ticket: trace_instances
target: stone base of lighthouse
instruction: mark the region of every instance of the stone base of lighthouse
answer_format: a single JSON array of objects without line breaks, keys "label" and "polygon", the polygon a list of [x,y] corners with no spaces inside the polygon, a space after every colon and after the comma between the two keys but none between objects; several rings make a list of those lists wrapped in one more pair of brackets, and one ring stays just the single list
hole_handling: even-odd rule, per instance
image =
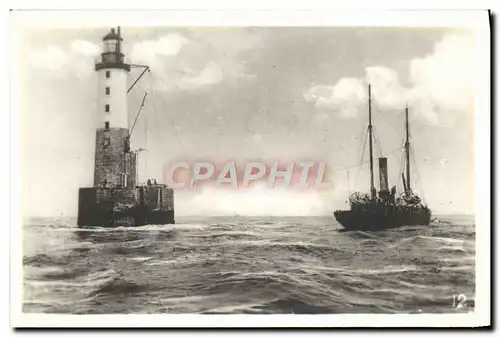
[{"label": "stone base of lighthouse", "polygon": [[151,185],[147,186],[139,186],[127,188],[112,187],[108,188],[104,187],[79,188],[79,195],[78,218],[77,222],[79,227],[106,227],[129,226],[141,226],[151,224],[174,224],[173,190],[165,185]]}]

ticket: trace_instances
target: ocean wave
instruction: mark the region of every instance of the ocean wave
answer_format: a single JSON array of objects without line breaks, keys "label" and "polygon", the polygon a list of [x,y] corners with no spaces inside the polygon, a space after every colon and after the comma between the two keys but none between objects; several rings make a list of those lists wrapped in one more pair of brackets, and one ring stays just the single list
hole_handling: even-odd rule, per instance
[{"label": "ocean wave", "polygon": [[135,227],[129,226],[107,227],[62,227],[51,229],[51,231],[58,232],[93,232],[97,233],[116,232],[137,232],[160,231],[170,231],[177,230],[186,231],[200,229],[200,230],[209,228],[211,226],[208,224],[196,224],[178,224],[156,225],[147,225]]},{"label": "ocean wave", "polygon": [[33,287],[41,288],[56,287],[80,287],[85,284],[82,282],[57,281],[54,280],[25,280],[25,285],[27,285]]},{"label": "ocean wave", "polygon": [[462,253],[466,253],[466,249],[464,247],[458,246],[442,246],[444,247],[440,247],[436,250],[434,251],[437,253],[458,253],[456,252]]},{"label": "ocean wave", "polygon": [[475,270],[475,266],[473,265],[463,265],[459,266],[440,266],[440,269],[443,271],[473,271]]},{"label": "ocean wave", "polygon": [[23,265],[31,265],[37,267],[42,267],[47,266],[51,267],[58,266],[64,266],[68,264],[69,260],[68,256],[62,255],[55,255],[43,253],[39,253],[32,256],[27,256],[23,257]]},{"label": "ocean wave", "polygon": [[369,233],[364,231],[360,231],[359,230],[355,231],[352,231],[346,232],[350,237],[359,238],[365,238],[378,239],[378,236],[375,234]]},{"label": "ocean wave", "polygon": [[328,314],[335,313],[334,309],[329,307],[316,304],[311,304],[303,300],[292,297],[281,299],[277,299],[263,303],[227,306],[202,312],[206,314],[223,314],[227,313],[234,314],[302,314]]},{"label": "ocean wave", "polygon": [[130,261],[139,262],[144,262],[149,261],[155,258],[153,257],[130,257],[129,259]]},{"label": "ocean wave", "polygon": [[149,288],[149,286],[145,284],[141,284],[123,280],[119,279],[115,279],[111,282],[106,282],[101,286],[97,289],[91,292],[88,297],[97,297],[101,298],[105,296],[109,297],[110,296],[118,295],[123,296],[123,295],[132,296],[137,296],[142,292],[146,292]]},{"label": "ocean wave", "polygon": [[433,236],[434,237],[420,235],[415,238],[417,239],[423,239],[433,241],[443,242],[446,243],[463,244],[465,240],[452,238],[447,237]]},{"label": "ocean wave", "polygon": [[465,256],[449,258],[451,257],[443,257],[438,260],[442,263],[450,263],[469,264],[474,264],[476,259],[474,255],[470,256],[466,256],[468,255]]},{"label": "ocean wave", "polygon": [[383,268],[375,269],[359,269],[341,268],[318,266],[314,270],[330,273],[335,273],[347,275],[367,275],[386,274],[403,273],[408,272],[415,271],[420,268],[415,265],[404,266],[400,266],[394,265],[396,266],[384,266]]}]

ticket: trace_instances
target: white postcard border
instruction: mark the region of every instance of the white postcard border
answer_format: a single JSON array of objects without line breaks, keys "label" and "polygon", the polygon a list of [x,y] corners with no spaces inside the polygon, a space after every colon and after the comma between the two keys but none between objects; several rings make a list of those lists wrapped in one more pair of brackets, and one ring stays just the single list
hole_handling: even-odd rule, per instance
[{"label": "white postcard border", "polygon": [[475,30],[477,34],[476,59],[475,103],[476,223],[476,281],[475,312],[466,314],[388,314],[276,315],[192,315],[188,314],[136,315],[88,315],[28,314],[22,313],[22,229],[20,208],[22,198],[18,183],[22,178],[20,117],[17,113],[19,89],[16,71],[11,70],[11,163],[10,192],[11,204],[10,235],[11,251],[10,259],[11,313],[11,326],[16,327],[467,327],[490,325],[490,233],[490,209],[491,205],[490,188],[490,32],[487,11],[339,11],[270,11],[189,10],[185,11],[67,11],[63,12],[39,11],[11,12],[10,69],[19,68],[15,34],[23,27],[41,25],[45,27],[87,27],[122,25],[150,26],[154,25],[173,26],[374,26],[397,27],[461,27]]}]

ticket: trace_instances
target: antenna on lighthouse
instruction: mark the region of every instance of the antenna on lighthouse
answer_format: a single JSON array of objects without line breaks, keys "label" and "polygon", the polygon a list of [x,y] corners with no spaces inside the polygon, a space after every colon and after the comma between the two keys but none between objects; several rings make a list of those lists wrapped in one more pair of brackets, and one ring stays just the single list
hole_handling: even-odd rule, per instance
[{"label": "antenna on lighthouse", "polygon": [[118,26],[117,29],[118,38],[117,49],[118,54],[121,55],[121,38],[122,40],[121,35],[120,26]]}]

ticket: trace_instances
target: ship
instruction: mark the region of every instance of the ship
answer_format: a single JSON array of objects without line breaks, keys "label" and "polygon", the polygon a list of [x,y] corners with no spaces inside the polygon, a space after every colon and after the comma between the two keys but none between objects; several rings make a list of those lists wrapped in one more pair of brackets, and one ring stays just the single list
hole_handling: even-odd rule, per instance
[{"label": "ship", "polygon": [[333,212],[338,223],[347,231],[357,230],[366,231],[375,231],[406,226],[428,226],[431,220],[432,212],[419,195],[412,190],[411,175],[410,146],[410,131],[408,112],[408,106],[406,106],[405,115],[404,169],[401,175],[404,191],[397,197],[395,185],[389,191],[388,176],[388,162],[387,157],[383,156],[378,157],[379,171],[379,191],[376,190],[374,183],[373,129],[372,120],[372,103],[371,86],[369,83],[368,88],[368,123],[370,182],[370,193],[355,192],[349,196],[350,210],[337,210]]},{"label": "ship", "polygon": [[[136,86],[145,73],[151,71],[149,66],[141,64],[133,64],[126,59],[123,51],[121,29],[112,28],[102,39],[103,48],[94,65],[94,69],[97,74],[97,123],[95,137],[94,186],[79,188],[77,226],[82,227],[109,227],[175,224],[174,207],[174,190],[165,184],[157,183],[156,179],[151,178],[141,184],[138,178],[138,154],[145,149],[134,149],[131,141],[136,123],[144,106],[147,94],[145,93],[133,123],[129,126],[128,95]],[[142,71],[131,84],[127,83],[132,68],[137,68]]]}]

